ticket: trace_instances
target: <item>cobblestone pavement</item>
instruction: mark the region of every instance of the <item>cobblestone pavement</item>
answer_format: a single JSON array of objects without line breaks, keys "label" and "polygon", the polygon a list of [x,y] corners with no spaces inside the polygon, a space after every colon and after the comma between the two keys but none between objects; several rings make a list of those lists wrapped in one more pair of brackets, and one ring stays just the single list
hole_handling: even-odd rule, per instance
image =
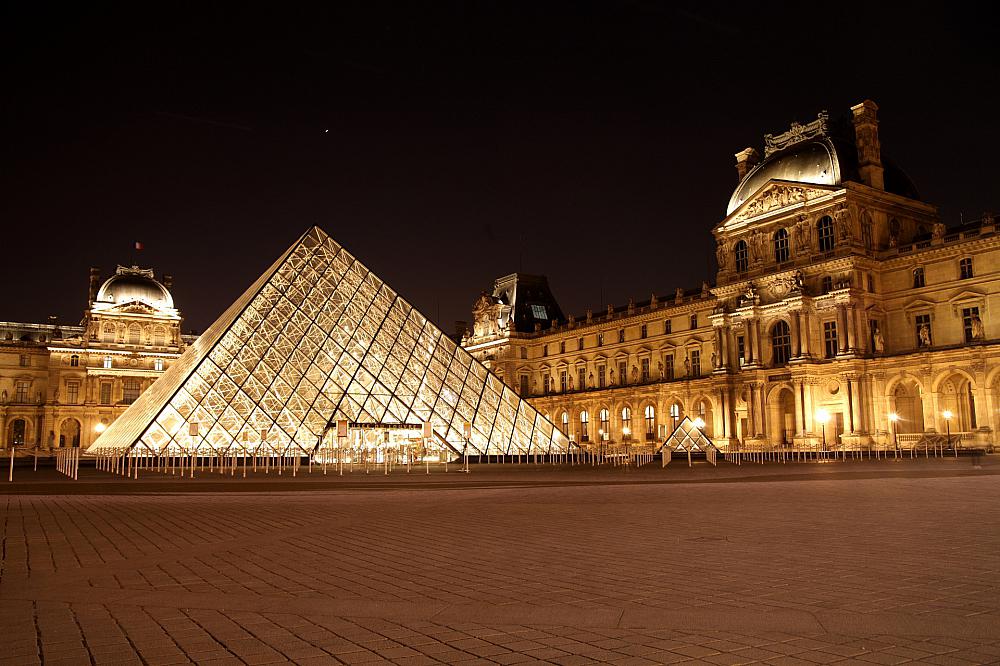
[{"label": "cobblestone pavement", "polygon": [[0,578],[0,664],[44,664],[497,663],[773,663],[1000,663],[1000,466],[929,461],[902,475],[886,463],[843,464],[832,473],[822,465],[719,468],[727,483],[683,483],[684,473],[703,480],[704,470],[672,471],[671,483],[621,483],[652,478],[652,472],[630,476],[521,468],[451,478],[444,484],[407,487],[405,476],[382,479],[378,487],[283,485],[270,492],[193,492],[200,480],[174,484],[168,493],[153,474],[121,490],[122,480],[85,469],[79,486],[92,494],[62,494],[65,482],[44,469],[31,477],[35,494],[0,494],[3,557]]}]

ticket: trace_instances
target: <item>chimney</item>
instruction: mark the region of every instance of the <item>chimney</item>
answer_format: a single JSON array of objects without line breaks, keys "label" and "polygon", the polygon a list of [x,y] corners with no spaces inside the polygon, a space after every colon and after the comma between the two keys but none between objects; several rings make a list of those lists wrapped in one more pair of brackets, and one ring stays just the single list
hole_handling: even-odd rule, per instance
[{"label": "chimney", "polygon": [[866,185],[878,190],[884,190],[884,173],[881,158],[880,142],[878,133],[877,106],[872,100],[866,100],[861,103],[852,107],[853,123],[855,131],[860,180]]},{"label": "chimney", "polygon": [[164,274],[162,277],[162,283],[165,288],[169,291],[171,290],[173,282],[173,275]]},{"label": "chimney", "polygon": [[89,270],[90,274],[89,281],[89,297],[88,306],[95,302],[100,283],[100,268],[96,267],[91,267]]},{"label": "chimney", "polygon": [[753,147],[749,147],[735,155],[737,161],[736,166],[738,173],[739,181],[742,182],[748,172],[754,168],[760,161],[759,153]]}]

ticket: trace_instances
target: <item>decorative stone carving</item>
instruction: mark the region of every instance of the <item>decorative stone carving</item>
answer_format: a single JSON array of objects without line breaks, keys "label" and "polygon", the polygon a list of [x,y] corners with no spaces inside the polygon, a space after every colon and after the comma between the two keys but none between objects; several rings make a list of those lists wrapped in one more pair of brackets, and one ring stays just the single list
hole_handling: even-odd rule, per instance
[{"label": "decorative stone carving", "polygon": [[873,331],[873,345],[875,354],[880,355],[884,353],[884,338],[877,324],[875,325]]},{"label": "decorative stone carving", "polygon": [[710,289],[709,285],[707,281],[703,281],[701,291],[701,298],[708,298],[710,294]]},{"label": "decorative stone carving", "polygon": [[815,120],[806,124],[793,121],[787,131],[776,135],[768,134],[764,135],[765,147],[765,158],[776,152],[794,144],[827,134],[828,128],[829,115],[827,111],[821,111]]},{"label": "decorative stone carving", "polygon": [[854,237],[853,230],[853,222],[849,211],[846,206],[842,205],[834,212],[835,227],[840,241],[845,242],[853,241]]},{"label": "decorative stone carving", "polygon": [[742,210],[736,216],[736,221],[754,218],[775,209],[801,203],[820,196],[827,195],[826,191],[798,186],[775,185],[768,188],[747,202]]},{"label": "decorative stone carving", "polygon": [[684,292],[683,288],[678,287],[675,292],[675,304],[682,304],[684,297]]},{"label": "decorative stone carving", "polygon": [[946,233],[947,227],[942,223],[938,222],[933,225],[932,235],[935,240],[942,240]]},{"label": "decorative stone carving", "polygon": [[800,215],[794,227],[795,247],[796,252],[800,252],[811,253],[811,224],[806,215]]},{"label": "decorative stone carving", "polygon": [[750,250],[751,258],[754,263],[757,263],[761,261],[763,256],[763,251],[764,237],[761,231],[758,228],[751,233],[748,244]]},{"label": "decorative stone carving", "polygon": [[720,270],[725,270],[728,264],[729,256],[729,250],[728,243],[723,242],[719,242],[716,249],[717,263]]},{"label": "decorative stone carving", "polygon": [[919,329],[918,334],[920,347],[930,347],[931,343],[930,328],[928,324],[922,324]]},{"label": "decorative stone carving", "polygon": [[627,314],[630,316],[635,313],[635,306],[634,299],[630,297],[627,306]]},{"label": "decorative stone carving", "polygon": [[983,322],[978,314],[973,314],[971,321],[971,335],[973,340],[980,341],[985,338],[985,331]]},{"label": "decorative stone carving", "polygon": [[770,296],[775,299],[781,299],[788,295],[792,290],[797,288],[797,284],[794,276],[784,276],[775,278],[766,285],[768,291]]},{"label": "decorative stone carving", "polygon": [[658,305],[658,300],[654,292],[652,295],[651,293],[650,305],[651,309],[655,309]]}]

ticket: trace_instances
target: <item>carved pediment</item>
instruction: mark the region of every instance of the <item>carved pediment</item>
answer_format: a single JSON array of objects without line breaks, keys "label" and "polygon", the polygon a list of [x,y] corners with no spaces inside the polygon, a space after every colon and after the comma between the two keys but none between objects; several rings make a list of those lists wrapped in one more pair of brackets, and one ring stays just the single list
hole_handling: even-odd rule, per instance
[{"label": "carved pediment", "polygon": [[735,210],[729,219],[729,223],[752,219],[778,209],[802,203],[828,195],[833,190],[823,189],[817,186],[795,183],[773,181],[762,188]]},{"label": "carved pediment", "polygon": [[152,306],[141,301],[132,301],[120,304],[119,304],[114,307],[109,309],[110,312],[140,314],[157,314],[158,310]]}]

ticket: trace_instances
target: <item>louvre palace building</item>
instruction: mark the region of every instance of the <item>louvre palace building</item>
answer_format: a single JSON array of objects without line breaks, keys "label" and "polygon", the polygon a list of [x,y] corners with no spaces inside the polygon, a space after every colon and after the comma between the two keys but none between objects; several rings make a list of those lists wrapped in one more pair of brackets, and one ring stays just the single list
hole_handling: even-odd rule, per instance
[{"label": "louvre palace building", "polygon": [[545,277],[517,273],[502,277],[474,303],[472,328],[453,341],[320,228],[310,228],[199,338],[181,335],[181,316],[170,293],[171,279],[136,266],[120,266],[105,280],[92,268],[87,307],[80,325],[0,322],[0,448],[45,449],[80,446],[116,455],[125,449],[147,454],[241,451],[242,455],[331,452],[342,423],[408,447],[415,427],[445,451],[500,455],[622,447],[653,452],[679,425],[694,422],[719,450],[855,449],[917,443],[941,433],[970,446],[991,448],[1000,420],[1000,275],[1000,241],[992,215],[950,229],[880,148],[876,104],[865,100],[839,117],[820,114],[735,155],[739,182],[714,229],[718,270],[715,281],[577,315],[564,315]]},{"label": "louvre palace building", "polygon": [[704,431],[720,449],[765,450],[779,448],[860,448],[916,441],[930,433],[949,433],[956,442],[989,447],[1000,424],[1000,318],[1000,239],[992,214],[955,228],[942,224],[934,206],[921,200],[911,181],[881,152],[876,103],[864,100],[837,119],[821,112],[813,121],[764,138],[763,152],[751,147],[736,153],[738,184],[714,229],[718,270],[714,283],[564,317],[544,277],[515,274],[501,278],[474,303],[474,323],[462,343],[576,442],[657,446],[685,416],[704,420]]}]

